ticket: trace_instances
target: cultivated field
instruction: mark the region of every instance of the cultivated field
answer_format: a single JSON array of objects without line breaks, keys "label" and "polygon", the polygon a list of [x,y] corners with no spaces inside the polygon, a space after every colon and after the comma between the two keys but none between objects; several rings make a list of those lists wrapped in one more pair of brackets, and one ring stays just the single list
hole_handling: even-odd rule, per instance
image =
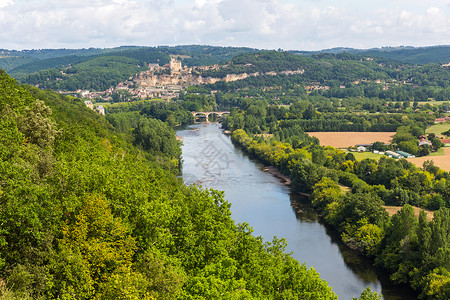
[{"label": "cultivated field", "polygon": [[421,167],[422,167],[424,161],[430,160],[434,161],[434,165],[446,171],[450,171],[450,147],[444,147],[443,150],[443,155],[435,156],[429,156],[413,158],[406,159],[409,161],[415,164],[416,166]]},{"label": "cultivated field", "polygon": [[324,146],[332,146],[336,148],[345,148],[359,144],[369,144],[377,141],[387,143],[391,142],[395,132],[309,132],[308,135],[316,137],[320,140],[320,144]]}]

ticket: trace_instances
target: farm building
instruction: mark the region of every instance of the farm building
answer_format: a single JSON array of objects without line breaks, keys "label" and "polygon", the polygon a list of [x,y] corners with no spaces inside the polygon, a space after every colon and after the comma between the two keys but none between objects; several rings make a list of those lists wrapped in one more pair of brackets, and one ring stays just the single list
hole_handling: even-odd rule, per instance
[{"label": "farm building", "polygon": [[415,156],[406,152],[402,151],[396,151],[396,153],[406,158],[414,158]]},{"label": "farm building", "polygon": [[403,156],[402,155],[392,151],[387,150],[389,151],[385,151],[385,155],[389,156],[390,157],[398,159],[403,158]]},{"label": "farm building", "polygon": [[358,152],[363,152],[367,151],[367,148],[363,146],[358,146],[357,149]]}]

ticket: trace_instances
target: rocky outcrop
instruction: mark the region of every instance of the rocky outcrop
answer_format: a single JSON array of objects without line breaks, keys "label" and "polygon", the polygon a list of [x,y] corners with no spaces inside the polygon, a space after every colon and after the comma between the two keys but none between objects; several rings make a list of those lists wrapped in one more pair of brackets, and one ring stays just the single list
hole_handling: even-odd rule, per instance
[{"label": "rocky outcrop", "polygon": [[272,71],[260,74],[259,72],[249,74],[245,73],[239,74],[227,74],[225,78],[207,77],[203,77],[200,75],[195,75],[190,73],[172,74],[155,74],[151,71],[146,71],[136,75],[133,77],[133,81],[137,86],[144,87],[164,86],[168,85],[186,87],[190,85],[209,84],[213,84],[219,81],[231,82],[245,79],[249,77],[254,77],[264,75],[274,76],[278,74],[292,75],[297,74],[303,74],[305,70],[301,69],[296,70],[290,70],[277,73]]}]

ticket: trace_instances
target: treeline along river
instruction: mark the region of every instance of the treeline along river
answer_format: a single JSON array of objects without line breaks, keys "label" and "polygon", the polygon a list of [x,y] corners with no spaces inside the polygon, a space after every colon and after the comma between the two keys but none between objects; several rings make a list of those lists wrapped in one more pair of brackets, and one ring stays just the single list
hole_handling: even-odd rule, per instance
[{"label": "treeline along river", "polygon": [[182,175],[185,184],[197,183],[205,188],[213,188],[225,192],[225,197],[231,204],[232,217],[236,223],[248,223],[253,227],[255,236],[262,236],[265,241],[271,241],[274,236],[286,239],[288,244],[286,251],[291,252],[293,257],[308,267],[314,267],[329,284],[340,299],[351,299],[360,295],[364,288],[370,286],[372,290],[382,294],[385,300],[404,299],[417,299],[416,294],[408,287],[393,285],[384,271],[373,266],[371,261],[351,250],[341,243],[336,232],[322,223],[304,196],[292,194],[290,188],[274,175],[264,171],[264,166],[246,155],[232,144],[230,138],[223,134],[219,124],[209,123],[207,124],[197,124],[176,132],[183,139],[182,154],[183,152]]}]

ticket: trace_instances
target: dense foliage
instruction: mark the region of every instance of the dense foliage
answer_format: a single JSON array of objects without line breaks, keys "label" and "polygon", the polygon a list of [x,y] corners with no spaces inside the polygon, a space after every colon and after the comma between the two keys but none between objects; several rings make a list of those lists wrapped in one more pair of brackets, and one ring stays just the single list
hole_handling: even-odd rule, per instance
[{"label": "dense foliage", "polygon": [[101,57],[88,60],[67,68],[57,69],[52,69],[29,75],[23,78],[22,81],[32,85],[36,85],[42,88],[57,90],[75,91],[81,89],[96,90],[105,90],[116,85],[120,82],[137,73],[146,69],[145,64],[135,59],[124,57],[113,57]]},{"label": "dense foliage", "polygon": [[185,45],[183,46],[163,47],[158,47],[158,49],[163,49],[167,50],[171,54],[180,57],[182,60],[183,64],[190,67],[195,66],[204,66],[222,63],[228,61],[237,55],[244,53],[250,53],[260,51],[252,48],[240,47],[223,47],[217,46],[195,45]]},{"label": "dense foliage", "polygon": [[107,118],[118,130],[125,131],[136,128],[137,120],[142,116],[157,119],[167,124],[172,127],[190,124],[193,122],[193,117],[191,113],[185,110],[180,103],[171,102],[167,102],[163,100],[144,100],[140,101],[127,103],[120,103],[108,106],[107,105],[108,113]]},{"label": "dense foliage", "polygon": [[[0,59],[0,68],[10,72],[16,68],[25,65],[33,65],[34,63],[41,64],[40,62],[49,59],[67,57],[72,57],[89,56],[98,54],[102,53],[113,52],[119,48],[106,49],[91,48],[87,49],[44,49],[22,50],[23,51],[0,49],[2,55],[2,59]],[[122,49],[124,47],[119,47]]]},{"label": "dense foliage", "polygon": [[[171,142],[174,135],[170,126],[155,118],[138,118],[135,137],[116,129],[103,117],[90,110],[78,99],[19,85],[2,71],[0,75],[0,276],[0,296],[9,299],[268,299],[336,299],[335,295],[313,269],[308,269],[283,252],[285,241],[276,239],[268,243],[251,235],[252,230],[245,224],[236,225],[230,217],[229,204],[224,200],[221,192],[185,186],[174,174],[178,171],[171,161],[176,158],[178,146]],[[146,150],[146,139],[163,141],[163,148]],[[136,148],[126,139],[135,141],[141,148]]]},{"label": "dense foliage", "polygon": [[449,46],[434,46],[436,47],[413,48],[412,47],[401,49],[396,48],[392,48],[376,49],[367,51],[363,51],[364,55],[371,55],[404,62],[416,64],[441,63],[447,63],[450,59],[450,51]]}]

